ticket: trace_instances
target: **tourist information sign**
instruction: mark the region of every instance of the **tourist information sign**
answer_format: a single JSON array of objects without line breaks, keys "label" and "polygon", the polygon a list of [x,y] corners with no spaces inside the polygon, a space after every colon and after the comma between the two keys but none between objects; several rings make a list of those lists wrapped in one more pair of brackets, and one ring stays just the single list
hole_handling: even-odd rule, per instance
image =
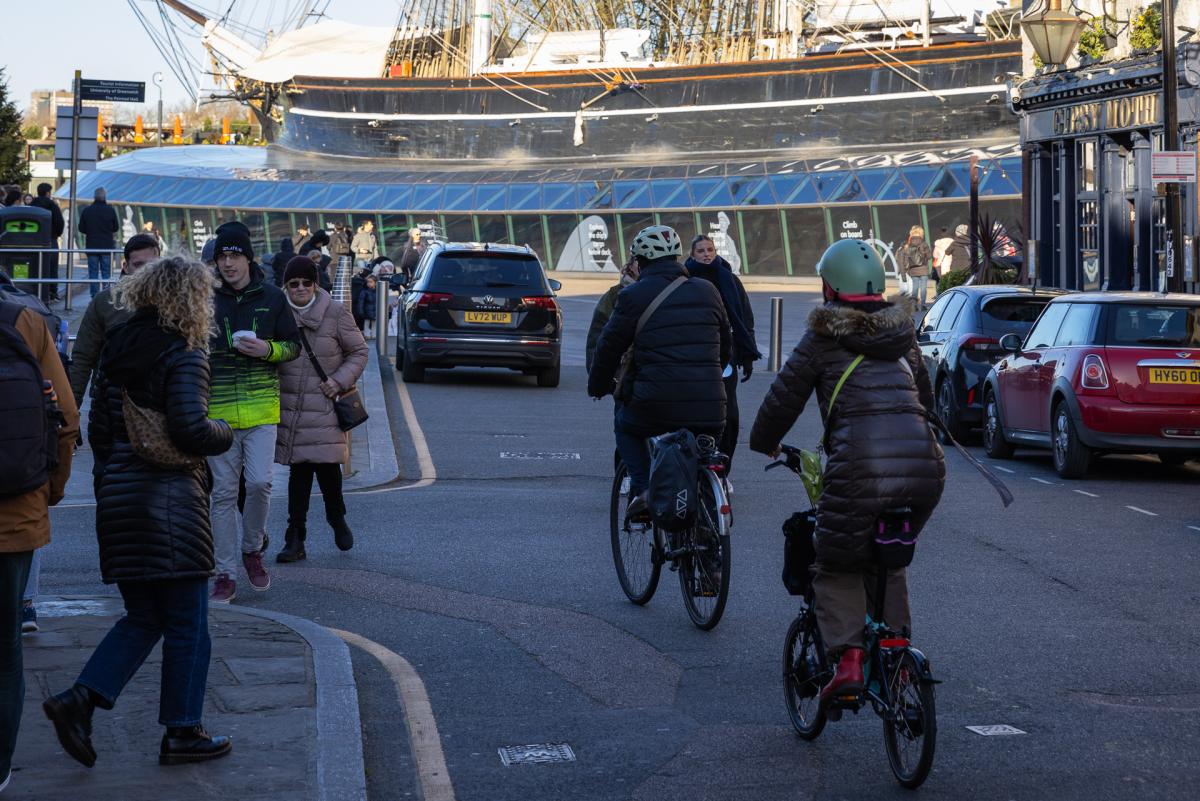
[{"label": "tourist information sign", "polygon": [[80,100],[87,101],[104,101],[138,103],[145,102],[145,82],[101,80],[97,79],[81,79],[79,93]]}]

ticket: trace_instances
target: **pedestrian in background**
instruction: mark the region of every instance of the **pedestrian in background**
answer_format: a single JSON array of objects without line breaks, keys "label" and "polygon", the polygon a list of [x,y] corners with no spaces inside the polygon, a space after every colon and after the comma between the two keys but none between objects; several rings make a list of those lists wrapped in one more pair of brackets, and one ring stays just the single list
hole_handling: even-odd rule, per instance
[{"label": "pedestrian in background", "polygon": [[368,346],[344,304],[334,302],[329,292],[319,286],[316,266],[306,258],[296,257],[288,265],[284,288],[298,327],[302,350],[301,357],[280,366],[281,413],[275,448],[275,463],[289,466],[288,519],[284,548],[277,554],[276,562],[287,563],[305,559],[306,524],[314,475],[322,493],[327,521],[333,530],[336,547],[345,552],[353,546],[353,534],[346,521],[346,507],[342,492],[342,466],[347,458],[347,433],[341,430],[333,404],[335,399],[355,386],[368,361]]},{"label": "pedestrian in background", "polygon": [[[51,196],[53,186],[44,182],[37,185],[37,196],[28,205],[44,209],[51,214],[51,231],[53,239],[53,247],[58,247],[65,229],[65,222],[61,209]],[[42,254],[42,278],[57,279],[59,275],[59,254],[56,248],[53,252]],[[42,284],[40,292],[43,301],[48,303],[59,298],[57,283]]]},{"label": "pedestrian in background", "polygon": [[143,223],[141,233],[148,235],[156,240],[160,251],[165,250],[165,242],[163,238],[157,230],[153,221],[149,220]]},{"label": "pedestrian in background", "polygon": [[13,207],[23,205],[22,193],[19,186],[14,185],[5,185],[3,188],[3,205],[7,207]]},{"label": "pedestrian in background", "polygon": [[351,256],[350,239],[345,224],[339,221],[334,223],[334,232],[330,234],[329,251],[335,263],[339,262],[342,256]]},{"label": "pedestrian in background", "polygon": [[[11,761],[21,720],[25,690],[23,670],[21,600],[35,552],[50,542],[49,507],[61,501],[70,473],[72,450],[79,431],[78,414],[63,365],[48,327],[40,314],[14,303],[0,302],[0,355],[6,367],[0,381],[0,442],[4,446],[0,455],[0,791],[8,784],[11,774]],[[50,435],[59,421],[52,418],[44,393],[48,380],[62,417],[54,439],[31,429],[34,424]]]},{"label": "pedestrian in background", "polygon": [[358,318],[362,320],[362,330],[366,339],[371,339],[375,335],[377,312],[377,303],[376,294],[377,280],[375,276],[368,273],[363,280],[363,284],[355,300],[355,306]]},{"label": "pedestrian in background", "polygon": [[[293,253],[297,253],[303,245],[310,237],[310,229],[307,223],[302,223],[298,228],[297,232],[291,239]],[[286,263],[282,266],[286,267]]]},{"label": "pedestrian in background", "polygon": [[910,296],[914,299],[915,311],[924,311],[927,307],[928,276],[932,257],[931,249],[924,239],[924,230],[919,226],[912,226],[906,244],[900,248],[897,258],[897,265],[902,276],[908,277],[911,281]]},{"label": "pedestrian in background", "polygon": [[115,233],[120,229],[117,212],[107,203],[105,190],[101,187],[95,190],[92,204],[83,209],[79,216],[78,229],[85,237],[85,250],[109,251],[107,252],[87,253],[88,277],[94,282],[89,284],[90,297],[94,298],[100,292],[102,287],[95,279],[109,280],[111,272],[111,251],[116,248]]},{"label": "pedestrian in background", "polygon": [[[43,707],[66,753],[89,768],[97,761],[91,736],[94,707],[109,710],[158,642],[163,639],[159,723],[167,728],[160,745],[161,764],[179,764],[224,756],[233,747],[229,738],[209,736],[201,723],[211,647],[208,631],[208,579],[214,567],[209,508],[210,476],[203,459],[228,451],[234,436],[227,422],[208,419],[210,373],[207,355],[213,321],[213,274],[204,264],[177,257],[154,261],[120,283],[114,293],[115,305],[133,316],[110,331],[97,372],[89,421],[89,441],[102,472],[96,511],[101,577],[106,584],[116,583],[126,610],[91,655],[72,687],[45,700]],[[155,460],[131,439],[130,421],[156,412],[158,429],[163,451],[172,451],[172,467]]]},{"label": "pedestrian in background", "polygon": [[405,247],[398,265],[400,271],[404,276],[405,285],[411,283],[421,257],[425,251],[426,247],[419,228],[414,227],[409,230],[409,241]]},{"label": "pedestrian in background", "polygon": [[585,369],[589,374],[591,370],[596,346],[600,335],[612,314],[616,301],[617,296],[622,289],[636,282],[639,274],[639,269],[637,259],[631,255],[628,261],[623,265],[618,282],[609,288],[601,297],[594,308],[592,320],[587,334],[585,348]]},{"label": "pedestrian in background", "polygon": [[[212,395],[209,416],[228,422],[235,432],[233,448],[208,460],[213,473],[212,521],[217,573],[210,601],[227,604],[235,597],[238,553],[253,590],[264,591],[270,587],[270,577],[261,561],[268,544],[266,524],[269,511],[277,424],[280,418],[278,365],[296,358],[300,353],[297,329],[284,293],[264,281],[262,272],[253,260],[253,246],[244,229],[230,226],[219,233],[215,247],[220,283],[215,292],[215,332],[211,343]],[[239,485],[244,471],[245,505],[239,510]]]},{"label": "pedestrian in background", "polygon": [[351,243],[351,249],[356,260],[356,266],[363,267],[379,256],[376,236],[373,231],[375,226],[372,220],[368,219],[362,222]]},{"label": "pedestrian in background", "polygon": [[279,249],[273,256],[271,262],[271,267],[273,275],[271,283],[278,287],[282,287],[283,277],[287,265],[296,254],[293,248],[293,239],[290,237],[285,237],[280,240]]}]

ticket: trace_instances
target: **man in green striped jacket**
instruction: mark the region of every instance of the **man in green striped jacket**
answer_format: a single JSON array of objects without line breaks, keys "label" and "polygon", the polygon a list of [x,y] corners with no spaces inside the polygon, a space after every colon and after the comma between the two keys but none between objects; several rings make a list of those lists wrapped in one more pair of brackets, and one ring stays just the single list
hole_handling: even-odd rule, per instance
[{"label": "man in green striped jacket", "polygon": [[[227,421],[234,430],[234,445],[227,453],[208,459],[213,475],[211,510],[217,576],[210,601],[225,604],[235,597],[239,538],[242,563],[253,590],[265,591],[271,583],[261,558],[267,547],[266,524],[270,503],[276,430],[280,417],[280,389],[277,365],[300,356],[299,334],[282,290],[264,282],[264,274],[255,262],[249,231],[240,225],[227,225],[218,231],[215,253],[220,283],[215,292],[215,330],[210,349],[211,379],[209,417]],[[239,482],[245,476],[245,500],[243,512],[238,511]]]}]

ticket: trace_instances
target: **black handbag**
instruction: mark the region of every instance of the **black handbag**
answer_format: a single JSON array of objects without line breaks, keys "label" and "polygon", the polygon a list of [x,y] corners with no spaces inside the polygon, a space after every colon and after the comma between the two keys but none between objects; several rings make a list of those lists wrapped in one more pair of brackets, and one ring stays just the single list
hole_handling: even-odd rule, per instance
[{"label": "black handbag", "polygon": [[795,512],[783,525],[785,540],[784,564],[782,574],[782,580],[789,594],[796,596],[806,595],[811,586],[811,568],[816,559],[815,546],[813,539],[816,525],[816,509],[811,509],[804,512]]},{"label": "black handbag", "polygon": [[[352,387],[334,399],[333,404],[339,427],[342,431],[349,431],[367,421],[369,416],[362,402],[361,396],[356,387]],[[298,328],[301,342],[316,372],[322,383],[328,381],[328,377],[316,358],[302,328]]]}]

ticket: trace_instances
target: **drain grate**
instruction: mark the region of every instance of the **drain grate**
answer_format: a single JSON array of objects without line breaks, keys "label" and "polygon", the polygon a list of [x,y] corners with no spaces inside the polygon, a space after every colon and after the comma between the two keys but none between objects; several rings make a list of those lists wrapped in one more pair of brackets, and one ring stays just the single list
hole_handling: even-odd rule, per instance
[{"label": "drain grate", "polygon": [[497,749],[503,766],[509,766],[521,764],[541,764],[565,762],[573,762],[577,759],[570,746],[565,743],[545,743],[510,746]]}]

